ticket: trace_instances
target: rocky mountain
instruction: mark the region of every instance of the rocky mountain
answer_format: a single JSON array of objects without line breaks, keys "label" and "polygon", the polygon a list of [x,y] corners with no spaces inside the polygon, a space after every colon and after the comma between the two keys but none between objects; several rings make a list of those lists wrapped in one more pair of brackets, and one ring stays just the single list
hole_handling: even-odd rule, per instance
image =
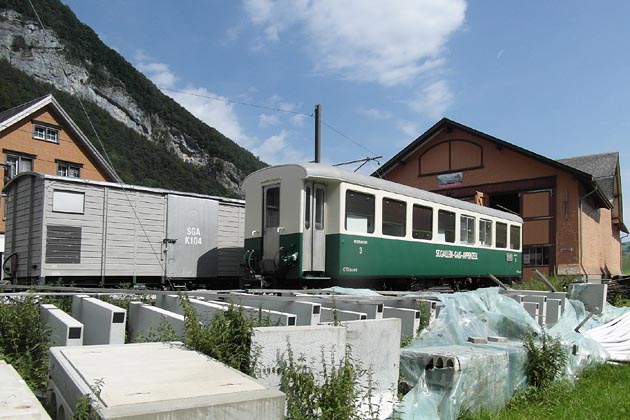
[{"label": "rocky mountain", "polygon": [[[64,94],[80,97],[97,115],[106,132],[123,138],[107,138],[97,129],[98,134],[107,153],[116,157],[114,165],[125,182],[211,194],[241,195],[240,183],[247,174],[264,166],[264,163],[213,128],[200,121],[169,97],[165,95],[150,81],[115,51],[102,43],[94,31],[79,21],[71,10],[57,0],[32,0],[37,16],[29,2],[22,0],[3,0],[0,4],[0,111],[52,92],[60,101],[89,138],[93,138],[93,130],[69,97],[65,98]],[[156,153],[161,161],[172,159],[179,161],[167,164],[173,171],[187,171],[191,174],[172,174],[165,180],[167,185],[155,185],[163,175],[146,168],[146,177],[134,168],[135,160],[148,158],[134,155],[140,147],[145,153]],[[20,92],[11,92],[8,85],[15,84],[18,79],[32,79],[32,83],[24,82]],[[205,182],[184,182],[192,175],[213,178]],[[173,185],[172,178],[182,178],[183,185]]]}]

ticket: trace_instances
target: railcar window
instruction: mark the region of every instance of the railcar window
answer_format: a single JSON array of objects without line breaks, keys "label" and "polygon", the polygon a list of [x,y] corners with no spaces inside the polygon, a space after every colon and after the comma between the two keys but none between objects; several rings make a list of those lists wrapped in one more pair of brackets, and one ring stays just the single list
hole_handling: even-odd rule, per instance
[{"label": "railcar window", "polygon": [[363,233],[373,233],[374,231],[375,199],[373,195],[366,194],[354,191],[348,190],[346,194],[345,225],[346,230],[349,231]]},{"label": "railcar window", "polygon": [[315,204],[316,202],[315,211],[315,230],[324,230],[324,190],[316,187],[315,192]]},{"label": "railcar window", "polygon": [[484,219],[480,219],[479,226],[479,241],[481,245],[486,246],[492,246],[492,221]]},{"label": "railcar window", "polygon": [[430,240],[432,239],[433,213],[433,208],[417,205],[413,205],[413,219],[412,234],[414,239],[419,239]]},{"label": "railcar window", "polygon": [[512,225],[510,227],[510,249],[519,250],[521,246],[520,233],[521,229],[520,226],[516,226]]},{"label": "railcar window", "polygon": [[476,224],[475,218],[470,216],[462,215],[460,218],[460,243],[465,244],[475,244],[475,222]]},{"label": "railcar window", "polygon": [[304,226],[307,231],[310,227],[311,211],[311,189],[310,187],[306,187],[305,192],[305,213]]},{"label": "railcar window", "polygon": [[279,227],[279,220],[280,212],[279,214],[280,194],[280,187],[273,187],[266,190],[265,199],[266,227]]},{"label": "railcar window", "polygon": [[507,224],[498,222],[496,224],[496,234],[495,243],[497,248],[506,248],[507,246]]},{"label": "railcar window", "polygon": [[438,210],[438,240],[453,243],[455,242],[455,213],[443,210]]},{"label": "railcar window", "polygon": [[402,237],[406,235],[406,203],[401,201],[383,198],[382,203],[382,208],[383,212],[382,219],[382,231],[383,235]]}]

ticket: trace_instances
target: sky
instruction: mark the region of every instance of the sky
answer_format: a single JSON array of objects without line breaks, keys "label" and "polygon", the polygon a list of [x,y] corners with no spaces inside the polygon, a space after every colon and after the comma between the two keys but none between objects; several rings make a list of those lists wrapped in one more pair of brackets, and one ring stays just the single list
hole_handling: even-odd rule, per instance
[{"label": "sky", "polygon": [[[552,159],[619,151],[626,207],[626,223],[630,225],[630,24],[630,2],[624,0],[524,1],[489,0],[470,2],[463,0],[215,0],[200,1],[130,0],[63,0],[81,20],[165,92],[206,123],[214,127],[269,164],[314,160],[314,105],[322,106],[322,161],[331,164],[381,155],[383,164],[444,116],[453,120]],[[361,170],[371,172],[378,164],[372,161]]]}]

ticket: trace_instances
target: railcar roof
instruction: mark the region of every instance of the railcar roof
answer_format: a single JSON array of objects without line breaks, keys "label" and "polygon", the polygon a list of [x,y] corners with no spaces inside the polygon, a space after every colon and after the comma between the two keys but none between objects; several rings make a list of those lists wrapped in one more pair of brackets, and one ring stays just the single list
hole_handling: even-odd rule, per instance
[{"label": "railcar roof", "polygon": [[389,192],[453,207],[466,211],[470,211],[521,223],[522,219],[518,215],[482,206],[477,205],[435,193],[411,187],[390,181],[352,172],[328,165],[315,163],[297,163],[272,166],[253,173],[249,177],[282,167],[290,168],[292,167],[298,170],[303,170],[303,178],[314,178],[332,180],[337,180],[359,185],[366,187]]}]

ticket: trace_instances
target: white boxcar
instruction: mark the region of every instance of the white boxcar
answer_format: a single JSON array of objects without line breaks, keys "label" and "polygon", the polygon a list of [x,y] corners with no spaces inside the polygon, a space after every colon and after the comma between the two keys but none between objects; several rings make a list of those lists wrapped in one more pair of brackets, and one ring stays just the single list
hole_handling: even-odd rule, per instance
[{"label": "white boxcar", "polygon": [[53,282],[59,280],[78,283],[159,282],[164,278],[192,281],[215,288],[226,287],[225,281],[239,279],[243,252],[244,204],[242,200],[119,184],[30,173],[24,173],[12,179],[6,186],[6,221],[5,278],[12,278],[19,282]]}]

